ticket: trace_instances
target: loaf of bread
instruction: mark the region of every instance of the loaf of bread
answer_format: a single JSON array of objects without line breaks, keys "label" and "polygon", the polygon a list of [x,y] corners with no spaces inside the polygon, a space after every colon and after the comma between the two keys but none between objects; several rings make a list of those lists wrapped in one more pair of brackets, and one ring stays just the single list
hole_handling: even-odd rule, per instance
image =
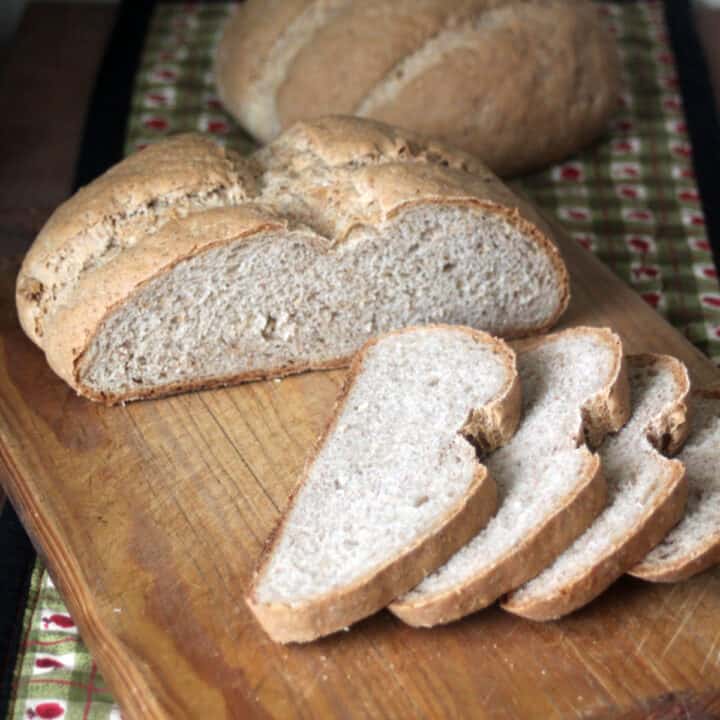
[{"label": "loaf of bread", "polygon": [[266,143],[296,121],[337,113],[367,117],[406,127],[444,140],[475,154],[500,176],[516,175],[558,161],[593,140],[602,132],[616,105],[620,85],[616,46],[588,0],[342,0],[250,0],[239,5],[227,24],[216,54],[216,77],[219,94],[227,108],[253,136]]},{"label": "loaf of bread", "polygon": [[299,124],[251,157],[242,158],[201,136],[183,135],[155,144],[121,162],[58,208],[33,244],[18,276],[16,299],[20,321],[28,336],[44,350],[50,366],[82,395],[111,403],[346,364],[363,342],[376,334],[410,325],[438,322],[467,325],[507,337],[532,334],[551,327],[568,304],[568,273],[543,221],[529,204],[516,197],[480,163],[467,154],[371,121],[346,118],[328,118]]},{"label": "loaf of bread", "polygon": [[305,641],[334,632],[386,606],[393,598],[409,589],[471,538],[484,525],[496,508],[496,485],[476,457],[476,446],[490,451],[508,441],[517,426],[520,410],[520,392],[514,354],[503,342],[463,327],[433,326],[399,331],[369,342],[354,360],[331,422],[312,455],[288,509],[272,537],[248,595],[249,606],[272,638],[280,642]]},{"label": "loaf of bread", "polygon": [[648,553],[683,516],[688,492],[684,466],[680,461],[668,459],[661,452],[675,453],[685,440],[689,430],[688,414],[689,376],[684,365],[673,357],[654,355],[638,355],[629,358],[632,415],[626,426],[604,442],[599,453],[608,488],[608,504],[589,528],[545,570],[509,596],[503,604],[504,609],[534,620],[555,619],[587,604]]}]

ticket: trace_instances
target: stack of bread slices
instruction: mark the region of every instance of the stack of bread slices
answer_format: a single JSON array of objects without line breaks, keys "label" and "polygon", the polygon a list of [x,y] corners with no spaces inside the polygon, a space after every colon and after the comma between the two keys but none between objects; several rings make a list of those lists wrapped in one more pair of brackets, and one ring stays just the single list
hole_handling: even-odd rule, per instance
[{"label": "stack of bread slices", "polygon": [[620,339],[610,329],[579,327],[510,345],[485,333],[458,326],[434,325],[396,331],[371,340],[356,356],[329,425],[318,442],[283,519],[269,541],[247,597],[250,608],[272,638],[281,642],[304,642],[332,633],[385,607],[409,625],[428,627],[458,619],[500,601],[504,610],[535,620],[555,619],[587,604],[625,572],[654,582],[685,579],[720,560],[720,389],[691,392],[687,369],[678,359],[661,355],[624,356]]}]

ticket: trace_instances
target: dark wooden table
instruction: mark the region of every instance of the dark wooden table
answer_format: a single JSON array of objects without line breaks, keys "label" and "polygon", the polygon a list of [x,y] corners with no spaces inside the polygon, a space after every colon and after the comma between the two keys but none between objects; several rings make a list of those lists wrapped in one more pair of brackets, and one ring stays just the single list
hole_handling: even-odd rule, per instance
[{"label": "dark wooden table", "polygon": [[[0,264],[16,263],[54,208],[68,196],[72,189],[75,165],[84,126],[86,109],[116,12],[115,6],[77,3],[34,3],[28,6],[14,39],[0,58],[0,94],[3,109],[0,118]],[[0,312],[14,312],[10,293],[4,288],[0,300]],[[4,495],[0,489],[0,510],[4,502]]]}]

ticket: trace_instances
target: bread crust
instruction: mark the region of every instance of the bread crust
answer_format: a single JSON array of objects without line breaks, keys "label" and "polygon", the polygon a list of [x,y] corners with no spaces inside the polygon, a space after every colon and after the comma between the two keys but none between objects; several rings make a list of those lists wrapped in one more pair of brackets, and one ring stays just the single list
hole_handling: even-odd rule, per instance
[{"label": "bread crust", "polygon": [[[661,564],[647,563],[642,559],[627,573],[642,580],[653,582],[678,582],[686,580],[720,562],[720,528],[706,536],[702,545],[693,552],[674,562]],[[694,396],[717,400],[720,400],[720,387],[711,387],[697,390],[693,392]]]},{"label": "bread crust", "polygon": [[[280,58],[271,56],[269,44],[276,52],[288,43],[279,30],[269,32],[267,27],[283,28],[301,12],[274,2],[259,21],[265,0],[248,0],[247,8],[226,24],[216,60],[216,79],[224,104],[252,134],[266,142],[294,122],[329,113],[354,114],[404,126],[443,139],[480,156],[498,175],[507,176],[528,172],[564,158],[601,134],[614,110],[621,83],[616,45],[590,2],[583,0],[456,0],[373,0],[363,3],[340,2],[310,29],[298,48],[290,49]],[[306,12],[320,3],[300,2]]]},{"label": "bread crust", "polygon": [[[312,38],[295,56],[276,95],[279,126],[287,127],[300,120],[327,114],[356,114],[359,106],[372,90],[394,72],[403,59],[420,49],[428,39],[444,28],[449,18],[465,15],[478,3],[466,0],[450,2],[446,0],[367,0],[361,3],[351,3],[345,11],[333,17],[315,32]],[[363,48],[363,63],[358,63],[357,48]],[[328,83],[322,92],[318,92],[318,84],[321,79]],[[407,125],[407,116],[397,125]],[[232,74],[232,68],[226,67],[226,74]],[[341,78],[353,78],[343,83]]]},{"label": "bread crust", "polygon": [[504,555],[498,562],[481,574],[446,592],[426,599],[408,600],[394,600],[388,609],[407,624],[416,627],[430,627],[451,622],[489,606],[507,591],[507,587],[517,587],[541,571],[566,547],[585,530],[605,505],[607,493],[606,485],[597,456],[588,452],[583,473],[585,480],[572,496],[534,532],[526,536],[520,545]]},{"label": "bread crust", "polygon": [[[428,627],[453,621],[490,605],[511,588],[518,587],[536,575],[583,533],[605,506],[607,495],[607,488],[598,456],[585,449],[586,457],[581,481],[561,506],[536,529],[525,537],[520,545],[507,552],[491,567],[444,592],[418,598],[396,599],[389,607],[390,611],[408,624],[419,627]],[[513,343],[517,353],[526,352],[563,337],[585,334],[599,335],[612,349],[616,360],[610,371],[608,384],[584,405],[583,418],[585,426],[592,423],[598,435],[602,427],[606,433],[619,429],[627,420],[629,413],[629,388],[619,338],[607,329],[581,327],[567,330],[551,335]]]},{"label": "bread crust", "polygon": [[[267,633],[277,642],[306,642],[346,628],[351,624],[385,607],[394,598],[413,587],[471,539],[495,512],[497,501],[496,486],[485,467],[479,464],[470,490],[426,533],[401,553],[347,586],[298,604],[260,602],[256,596],[256,588],[267,569],[274,547],[278,542],[296,499],[304,485],[314,462],[327,439],[332,435],[355,380],[361,371],[367,351],[385,337],[416,331],[431,332],[442,327],[466,333],[480,341],[494,345],[504,357],[504,363],[508,369],[508,379],[503,390],[483,410],[481,424],[472,428],[476,432],[481,431],[487,441],[494,446],[506,442],[515,431],[519,422],[521,409],[520,387],[513,353],[505,343],[473,329],[439,324],[398,330],[370,340],[355,356],[328,423],[309,456],[303,473],[293,492],[277,526],[268,539],[258,562],[246,600],[251,610]],[[458,431],[468,431],[467,425]]]},{"label": "bread crust", "polygon": [[[271,57],[273,47],[279,40],[285,28],[316,0],[264,0],[254,3],[245,2],[234,6],[232,14],[226,24],[216,52],[214,73],[219,97],[234,116],[242,116],[245,90],[256,80]],[[257,135],[264,141],[269,141],[271,137]]]},{"label": "bread crust", "polygon": [[[513,592],[502,604],[503,609],[531,620],[542,621],[557,619],[585,605],[596,597],[654,547],[681,518],[686,504],[688,490],[683,463],[676,460],[666,460],[662,492],[655,497],[636,525],[628,529],[625,538],[602,556],[596,563],[569,583],[542,598],[521,600]],[[678,394],[672,403],[653,419],[646,432],[656,448],[665,447],[675,451],[684,442],[688,432],[688,397],[690,390],[690,380],[685,366],[673,357],[655,355],[638,355],[627,358],[632,367],[664,366],[668,368],[677,382]]]},{"label": "bread crust", "polygon": [[[618,60],[612,40],[602,27],[592,7],[584,2],[556,2],[540,4],[522,2],[507,3],[486,12],[486,22],[479,24],[468,44],[448,51],[434,64],[401,88],[392,100],[370,111],[370,116],[388,123],[408,124],[416,130],[454,144],[476,155],[501,177],[521,175],[560,161],[601,134],[615,109],[620,86]],[[496,67],[498,57],[503,57],[502,78],[487,69]],[[430,93],[434,99],[432,105],[425,102]],[[543,37],[542,50],[536,43]],[[542,132],[533,132],[531,128],[542,128]],[[539,77],[538,67],[546,71]]]},{"label": "bread crust", "polygon": [[[166,201],[172,203],[184,198],[228,192],[237,198],[250,199],[257,193],[252,162],[240,158],[200,134],[180,134],[136,152],[78,191],[55,210],[36,238],[25,257],[17,280],[16,303],[20,323],[26,333],[36,344],[41,345],[47,313],[55,309],[52,294],[58,285],[72,283],[93,269],[98,257],[116,252],[120,241],[116,236],[123,232],[121,223],[137,213],[138,231],[149,230],[144,214]],[[163,209],[169,220],[178,215],[177,211],[171,206]],[[69,265],[75,265],[75,273],[70,270]]]},{"label": "bread crust", "polygon": [[[299,124],[276,142],[242,162],[202,137],[182,136],[163,142],[125,160],[58,209],[35,242],[18,276],[16,300],[21,323],[30,337],[45,351],[50,366],[81,394],[110,404],[203,388],[344,365],[348,358],[324,358],[321,362],[288,364],[220,377],[171,382],[166,385],[108,393],[84,385],[79,371],[88,349],[107,318],[146,285],[180,263],[214,247],[267,232],[298,232],[320,252],[333,252],[360,226],[383,228],[418,206],[460,205],[482,214],[501,216],[545,256],[554,271],[557,300],[552,314],[539,324],[507,328],[505,337],[516,337],[547,330],[566,309],[570,296],[568,273],[546,223],[528,202],[516,197],[479,162],[463,152],[380,123],[335,117]],[[99,255],[89,254],[88,243],[79,241],[101,222],[122,216],[117,203],[123,201],[122,211],[159,202],[168,187],[197,189],[223,187],[235,200],[186,214],[167,209],[159,226],[148,229],[130,244]],[[31,290],[37,282],[49,288],[65,282],[62,299],[41,308]],[[184,179],[186,163],[199,159],[188,180]],[[73,273],[63,263],[68,253],[75,253]],[[181,178],[163,177],[167,167]],[[112,241],[114,219],[105,230]],[[215,149],[205,155],[207,145]]]}]

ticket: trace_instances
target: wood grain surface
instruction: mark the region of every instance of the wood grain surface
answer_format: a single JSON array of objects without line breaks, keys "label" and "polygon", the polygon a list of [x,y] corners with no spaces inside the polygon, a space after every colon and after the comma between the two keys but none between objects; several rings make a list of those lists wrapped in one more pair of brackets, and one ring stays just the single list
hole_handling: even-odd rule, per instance
[{"label": "wood grain surface", "polygon": [[[86,4],[33,2],[27,6],[13,40],[0,49],[0,97],[4,110],[0,115],[0,257],[24,251],[54,208],[70,194],[88,100],[116,10],[114,6],[94,6]],[[0,513],[6,500],[0,487]]]},{"label": "wood grain surface", "polygon": [[[442,629],[412,630],[384,612],[345,632],[307,646],[276,646],[262,633],[242,599],[262,543],[282,511],[309,446],[324,423],[344,374],[340,371],[307,374],[282,380],[106,409],[79,398],[48,369],[41,353],[24,337],[16,324],[10,298],[5,295],[0,316],[0,452],[7,468],[6,489],[67,602],[83,636],[129,718],[405,717],[556,718],[601,713],[673,690],[707,691],[720,683],[720,570],[676,586],[655,586],[628,578],[621,580],[591,606],[560,622],[535,625],[492,608]],[[574,299],[563,324],[609,324],[623,335],[628,352],[668,351],[685,360],[699,384],[718,381],[718,370],[590,254],[560,235],[574,283]],[[3,291],[11,289],[12,266],[5,267]]]}]

